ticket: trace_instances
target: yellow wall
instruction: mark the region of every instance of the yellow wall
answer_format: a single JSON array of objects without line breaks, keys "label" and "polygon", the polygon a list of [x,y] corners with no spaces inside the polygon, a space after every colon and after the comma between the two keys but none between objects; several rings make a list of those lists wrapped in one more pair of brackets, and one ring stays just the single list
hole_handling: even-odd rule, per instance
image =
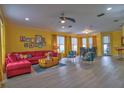
[{"label": "yellow wall", "polygon": [[0,30],[0,81],[4,80],[3,79],[3,72],[5,60],[5,25],[6,27],[5,22],[4,16],[0,5],[0,14],[1,18],[0,21],[1,19]]},{"label": "yellow wall", "polygon": [[124,36],[124,24],[122,27],[122,36]]},{"label": "yellow wall", "polygon": [[112,43],[111,49],[112,48],[111,50],[112,54],[113,55],[117,55],[118,54],[116,50],[117,47],[121,47],[121,41],[122,31],[116,31],[111,33],[113,34],[111,35],[112,39],[111,37]]},{"label": "yellow wall", "polygon": [[101,32],[97,34],[97,39],[96,37],[97,43],[97,54],[98,56],[102,56],[102,36]]}]

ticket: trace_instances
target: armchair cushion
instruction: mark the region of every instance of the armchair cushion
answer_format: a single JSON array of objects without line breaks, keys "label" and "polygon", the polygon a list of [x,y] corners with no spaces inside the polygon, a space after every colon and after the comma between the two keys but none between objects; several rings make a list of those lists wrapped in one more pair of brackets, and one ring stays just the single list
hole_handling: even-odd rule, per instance
[{"label": "armchair cushion", "polygon": [[76,53],[76,51],[69,51],[68,56],[66,57],[71,58],[75,57]]}]

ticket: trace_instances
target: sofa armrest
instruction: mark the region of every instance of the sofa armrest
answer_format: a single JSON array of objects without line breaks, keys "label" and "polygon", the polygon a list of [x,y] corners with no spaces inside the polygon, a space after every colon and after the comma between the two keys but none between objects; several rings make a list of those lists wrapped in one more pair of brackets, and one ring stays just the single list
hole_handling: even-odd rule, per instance
[{"label": "sofa armrest", "polygon": [[12,62],[7,58],[5,58],[5,66],[10,63]]}]

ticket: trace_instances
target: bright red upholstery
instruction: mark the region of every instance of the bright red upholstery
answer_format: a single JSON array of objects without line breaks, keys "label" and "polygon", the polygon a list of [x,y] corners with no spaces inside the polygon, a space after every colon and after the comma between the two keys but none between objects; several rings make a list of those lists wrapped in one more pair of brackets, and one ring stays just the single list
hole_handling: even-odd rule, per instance
[{"label": "bright red upholstery", "polygon": [[[31,64],[37,64],[39,59],[44,58],[46,57],[46,53],[51,52],[52,52],[52,56],[55,57],[59,56],[57,55],[59,54],[52,51],[48,51],[50,50],[46,51],[33,51],[19,52],[14,52],[10,54],[7,55],[6,62],[6,67],[7,77],[10,77],[26,73],[30,73],[31,71]],[[24,55],[28,55],[29,54],[33,56],[31,58],[27,58],[23,59],[17,57],[17,55],[21,55],[20,54]]]},{"label": "bright red upholstery", "polygon": [[21,74],[30,73],[31,71],[31,63],[30,62],[26,60],[22,60],[22,61],[15,62],[11,63],[11,62],[6,65],[6,69],[7,77],[11,77],[16,76]]},{"label": "bright red upholstery", "polygon": [[[33,51],[19,52],[15,52],[11,53],[14,57],[14,59],[16,54],[20,54],[24,55],[27,54],[31,54],[33,56],[30,58],[26,58],[26,60],[30,61],[32,65],[33,64],[37,64],[39,59],[44,58],[46,57],[46,53],[51,52],[52,52],[52,56],[55,57],[59,56],[57,55],[59,54],[49,50],[43,50],[45,51]],[[17,58],[17,60],[18,60],[18,59]]]}]

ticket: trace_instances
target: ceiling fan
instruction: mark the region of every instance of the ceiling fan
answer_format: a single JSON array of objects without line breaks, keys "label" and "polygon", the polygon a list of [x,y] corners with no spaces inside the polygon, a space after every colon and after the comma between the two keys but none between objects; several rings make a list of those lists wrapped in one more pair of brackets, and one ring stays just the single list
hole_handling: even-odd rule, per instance
[{"label": "ceiling fan", "polygon": [[74,18],[68,17],[65,16],[63,12],[59,18],[60,19],[60,23],[65,23],[67,19],[68,20],[72,22],[75,23],[76,23],[76,20]]}]

